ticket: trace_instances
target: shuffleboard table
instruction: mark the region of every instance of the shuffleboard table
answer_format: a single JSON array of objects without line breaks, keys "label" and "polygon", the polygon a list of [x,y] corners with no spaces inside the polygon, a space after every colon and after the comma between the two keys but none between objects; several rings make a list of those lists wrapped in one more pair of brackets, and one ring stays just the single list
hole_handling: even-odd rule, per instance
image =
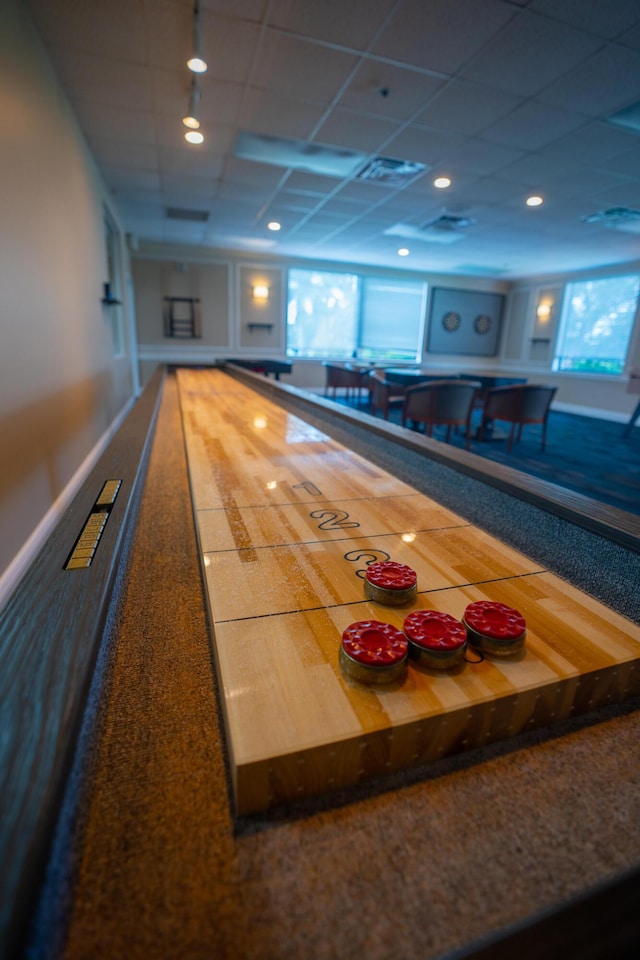
[{"label": "shuffleboard table", "polygon": [[[331,439],[326,434],[219,369],[181,370],[177,376],[193,507],[212,631],[213,650],[221,691],[236,813],[244,815],[349,786],[552,723],[640,693],[640,628],[522,554]],[[460,669],[437,671],[411,665],[402,681],[373,687],[353,680],[342,671],[338,656],[342,632],[353,622],[377,619],[401,629],[408,613],[436,609],[461,618],[468,603],[480,600],[499,601],[519,610],[528,622],[525,650],[514,658],[471,657]],[[362,580],[370,562],[387,559],[409,565],[418,575],[417,598],[404,608],[390,607],[365,599]]]}]

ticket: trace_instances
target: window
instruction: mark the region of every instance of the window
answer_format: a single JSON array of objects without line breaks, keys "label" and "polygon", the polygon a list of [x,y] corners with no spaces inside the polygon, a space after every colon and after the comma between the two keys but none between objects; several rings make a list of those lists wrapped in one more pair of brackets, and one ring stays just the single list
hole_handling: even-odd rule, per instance
[{"label": "window", "polygon": [[357,356],[362,359],[407,360],[416,360],[422,340],[426,286],[423,282],[408,279],[392,280],[366,277],[363,281],[361,322]]},{"label": "window", "polygon": [[640,276],[624,276],[597,280],[584,281],[567,285],[553,364],[553,370],[589,373],[622,374],[637,309],[640,286]]},{"label": "window", "polygon": [[425,311],[426,283],[408,279],[363,278],[353,274],[291,269],[289,273],[289,289],[287,327],[287,356],[340,359],[393,360],[417,360],[421,347]]},{"label": "window", "polygon": [[350,274],[303,270],[289,270],[289,293],[287,323],[287,356],[346,358],[353,357],[356,346],[358,311],[358,276]]}]

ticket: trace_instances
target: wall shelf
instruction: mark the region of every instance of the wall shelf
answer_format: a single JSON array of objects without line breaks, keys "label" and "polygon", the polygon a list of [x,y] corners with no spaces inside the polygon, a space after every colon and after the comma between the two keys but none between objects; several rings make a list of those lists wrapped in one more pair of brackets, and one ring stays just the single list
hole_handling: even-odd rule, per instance
[{"label": "wall shelf", "polygon": [[250,332],[256,329],[264,329],[269,331],[273,328],[274,324],[265,322],[249,322],[247,325]]}]

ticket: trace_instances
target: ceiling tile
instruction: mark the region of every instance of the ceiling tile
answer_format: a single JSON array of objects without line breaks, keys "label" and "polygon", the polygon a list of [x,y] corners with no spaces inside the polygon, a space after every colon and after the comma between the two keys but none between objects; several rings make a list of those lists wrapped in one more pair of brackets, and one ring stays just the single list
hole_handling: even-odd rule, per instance
[{"label": "ceiling tile", "polygon": [[288,138],[305,140],[309,138],[320,122],[326,110],[326,105],[293,98],[284,94],[274,93],[267,90],[253,87],[248,91],[238,119],[240,128],[250,132]]},{"label": "ceiling tile", "polygon": [[388,143],[386,149],[387,155],[403,160],[421,162],[430,167],[451,155],[452,151],[460,149],[466,140],[462,137],[415,125],[406,128]]},{"label": "ceiling tile", "polygon": [[533,0],[529,9],[605,38],[612,39],[640,22],[640,14],[637,0],[617,0],[613,3],[608,3],[601,0]]},{"label": "ceiling tile", "polygon": [[288,96],[294,91],[299,98],[313,100],[327,104],[336,96],[358,62],[354,55],[295,38],[271,32],[267,34],[258,54],[251,82],[256,86]]},{"label": "ceiling tile", "polygon": [[640,53],[617,44],[609,44],[547,88],[539,95],[539,99],[557,106],[582,112],[585,116],[596,117],[616,111],[639,99],[640,93]]},{"label": "ceiling tile", "polygon": [[506,146],[491,143],[475,138],[470,138],[457,150],[452,151],[448,158],[449,165],[453,176],[458,171],[475,174],[479,176],[492,174],[500,170],[520,157],[523,152]]},{"label": "ceiling tile", "polygon": [[[258,21],[262,20],[268,4],[268,0],[201,0],[201,5],[202,9],[210,10],[215,13],[219,13],[236,18],[253,21]],[[193,7],[193,0],[182,0]],[[146,3],[154,3],[158,0],[145,0]]]},{"label": "ceiling tile", "polygon": [[545,147],[544,153],[549,156],[554,156],[574,162],[578,159],[581,163],[596,165],[608,159],[633,147],[637,142],[637,135],[607,123],[596,121],[588,121],[568,135],[559,138]]},{"label": "ceiling tile", "polygon": [[321,40],[365,51],[393,7],[396,0],[324,0],[320,3],[302,4],[285,0],[270,0],[268,25],[284,29],[290,32],[302,34]]},{"label": "ceiling tile", "polygon": [[535,150],[582,125],[584,121],[581,116],[532,100],[528,100],[508,115],[482,132],[483,139],[516,147],[525,150]]},{"label": "ceiling tile", "polygon": [[223,156],[217,154],[210,150],[203,150],[201,146],[190,145],[185,143],[184,146],[170,147],[162,146],[159,151],[160,170],[163,175],[182,175],[185,180],[185,186],[188,186],[191,177],[202,177],[217,178],[222,175],[223,165]]},{"label": "ceiling tile", "polygon": [[385,117],[400,121],[407,120],[425,105],[443,83],[442,79],[427,75],[413,69],[389,64],[374,59],[366,58],[362,63],[338,101],[339,106],[362,112],[377,117]]},{"label": "ceiling tile", "polygon": [[496,87],[504,91],[525,96],[534,96],[543,88],[594,53],[602,44],[598,39],[572,27],[556,23],[524,10],[460,72],[463,77]]},{"label": "ceiling tile", "polygon": [[132,107],[139,110],[149,110],[153,108],[152,85],[148,69],[142,65],[80,51],[66,51],[63,63],[58,62],[57,67],[70,97],[80,97],[84,100],[93,100],[99,104],[108,104],[125,107]]},{"label": "ceiling tile", "polygon": [[159,190],[161,186],[160,174],[156,171],[142,170],[134,170],[128,167],[112,164],[105,164],[100,167],[109,178],[110,183],[117,188],[122,184],[126,185],[128,189],[134,188],[149,191]]},{"label": "ceiling tile", "polygon": [[140,110],[123,108],[82,100],[73,100],[73,107],[88,138],[112,139],[116,141],[123,141],[127,140],[135,144],[156,144],[156,137],[154,115],[150,112]]},{"label": "ceiling tile", "polygon": [[616,155],[608,160],[603,162],[602,167],[605,170],[616,172],[628,175],[640,180],[640,142],[632,149]]},{"label": "ceiling tile", "polygon": [[446,83],[435,95],[423,112],[416,117],[417,121],[429,126],[473,136],[492,123],[496,122],[511,111],[523,101],[516,95],[455,78]]},{"label": "ceiling tile", "polygon": [[[29,5],[38,22],[41,31],[46,35],[49,46],[82,53],[95,53],[122,61],[145,63],[146,31],[144,15],[140,4],[133,4],[128,0],[111,0],[107,3],[87,2],[76,0],[62,4],[44,0],[29,0]],[[126,32],[121,28],[124,22],[127,26]]]},{"label": "ceiling tile", "polygon": [[429,4],[421,0],[406,0],[398,9],[391,21],[372,48],[373,52],[392,59],[449,75],[454,73],[489,41],[491,37],[515,15],[514,8],[497,0],[430,0]]},{"label": "ceiling tile", "polygon": [[360,114],[356,111],[335,108],[329,114],[317,131],[314,139],[327,144],[335,143],[352,149],[369,153],[381,151],[386,143],[399,130],[399,123],[389,119]]},{"label": "ceiling tile", "polygon": [[502,167],[499,175],[501,179],[522,183],[528,188],[543,190],[545,185],[554,184],[571,175],[575,168],[572,163],[559,159],[538,154],[527,154]]}]

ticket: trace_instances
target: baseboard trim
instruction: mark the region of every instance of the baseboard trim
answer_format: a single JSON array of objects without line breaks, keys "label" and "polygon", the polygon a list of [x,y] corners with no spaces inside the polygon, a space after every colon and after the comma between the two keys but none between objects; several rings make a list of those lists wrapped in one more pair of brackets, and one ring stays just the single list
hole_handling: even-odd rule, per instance
[{"label": "baseboard trim", "polygon": [[606,420],[614,422],[627,423],[631,414],[624,413],[605,409],[589,407],[573,404],[554,401],[551,409],[554,411],[578,415],[591,418]]}]

